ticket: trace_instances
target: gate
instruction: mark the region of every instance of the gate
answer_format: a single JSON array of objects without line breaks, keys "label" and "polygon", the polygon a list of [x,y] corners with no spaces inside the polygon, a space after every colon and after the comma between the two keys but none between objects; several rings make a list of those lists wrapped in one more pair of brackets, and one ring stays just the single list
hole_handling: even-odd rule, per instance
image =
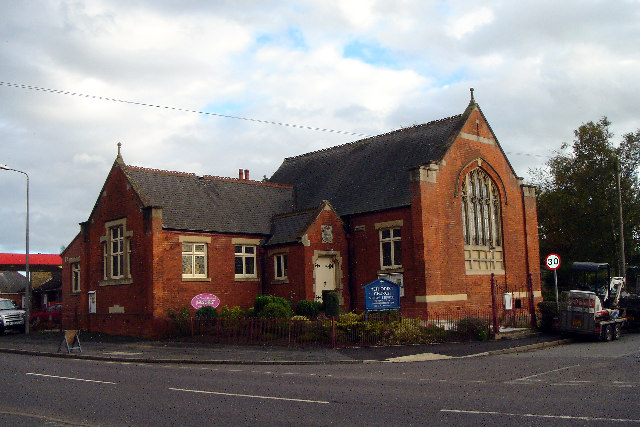
[{"label": "gate", "polygon": [[532,277],[530,273],[525,284],[511,284],[506,281],[506,277],[502,283],[496,278],[494,274],[491,274],[492,310],[492,320],[494,333],[499,333],[500,328],[530,328],[534,329],[536,326],[536,319],[533,290]]}]

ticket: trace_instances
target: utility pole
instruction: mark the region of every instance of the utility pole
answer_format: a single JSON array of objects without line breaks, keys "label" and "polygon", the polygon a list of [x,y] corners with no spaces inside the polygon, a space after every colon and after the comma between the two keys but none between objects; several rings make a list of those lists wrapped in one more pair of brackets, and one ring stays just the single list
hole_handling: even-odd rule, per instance
[{"label": "utility pole", "polygon": [[620,277],[626,277],[626,265],[625,252],[624,239],[623,216],[622,197],[621,193],[620,172],[620,165],[619,160],[620,159],[616,158],[616,168],[617,188],[618,192],[619,212],[619,221],[620,227],[619,231],[620,237],[620,248],[621,258],[619,267],[621,270]]},{"label": "utility pole", "polygon": [[31,299],[32,295],[29,260],[29,175],[23,171],[11,168],[5,164],[0,164],[0,169],[4,170],[17,172],[26,175],[26,239],[25,262],[26,283],[25,296],[25,334],[29,334],[30,330]]}]

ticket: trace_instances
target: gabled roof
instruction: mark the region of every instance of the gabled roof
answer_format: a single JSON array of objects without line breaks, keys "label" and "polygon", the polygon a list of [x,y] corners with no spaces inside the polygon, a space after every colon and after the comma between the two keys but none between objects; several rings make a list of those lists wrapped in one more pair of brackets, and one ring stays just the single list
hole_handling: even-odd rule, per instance
[{"label": "gabled roof", "polygon": [[472,100],[463,114],[399,130],[347,144],[286,159],[270,179],[271,182],[293,185],[296,191],[296,209],[306,209],[316,206],[323,200],[329,200],[341,216],[406,206],[410,205],[409,175],[408,170],[415,167],[442,160],[476,105]]},{"label": "gabled roof", "polygon": [[[333,211],[337,217],[337,214],[329,201],[324,200],[317,209],[312,209],[280,215],[273,217],[271,233],[270,239],[264,245],[270,246],[295,242],[306,232],[323,210],[327,207]],[[342,222],[339,216],[338,221]]]},{"label": "gabled roof", "polygon": [[296,242],[299,237],[306,231],[316,215],[316,210],[305,210],[307,211],[298,212],[291,214],[277,216],[273,218],[272,235],[270,239],[265,244],[269,246]]},{"label": "gabled roof", "polygon": [[269,235],[271,227],[271,218],[278,213],[293,211],[293,190],[290,186],[261,182],[209,176],[200,177],[192,174],[173,172],[129,166],[122,161],[120,165],[145,207],[162,207],[163,227],[168,229],[228,233],[256,234]]}]

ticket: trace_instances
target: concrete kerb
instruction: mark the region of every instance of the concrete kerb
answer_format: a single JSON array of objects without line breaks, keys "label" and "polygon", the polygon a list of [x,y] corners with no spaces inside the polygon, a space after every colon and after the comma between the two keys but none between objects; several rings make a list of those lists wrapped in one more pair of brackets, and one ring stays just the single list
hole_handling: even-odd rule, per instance
[{"label": "concrete kerb", "polygon": [[558,340],[538,343],[522,346],[490,351],[469,355],[464,356],[460,356],[460,358],[464,358],[486,356],[517,353],[525,352],[548,347],[553,347],[568,344],[573,342],[573,339],[562,339]]},{"label": "concrete kerb", "polygon": [[278,360],[269,361],[267,360],[255,360],[257,361],[245,360],[209,359],[190,359],[150,358],[133,358],[106,356],[90,355],[78,353],[38,352],[40,351],[0,348],[0,353],[5,353],[26,355],[42,357],[74,359],[80,360],[103,361],[125,363],[166,364],[209,364],[232,365],[316,365],[339,364],[361,364],[375,362],[379,361],[363,360],[328,360],[324,361],[320,360],[312,361]]},{"label": "concrete kerb", "polygon": [[8,353],[43,357],[58,358],[125,363],[168,364],[188,364],[195,365],[199,364],[234,365],[326,365],[384,363],[405,363],[421,361],[454,359],[496,355],[525,352],[543,348],[557,346],[572,343],[573,339],[562,339],[522,346],[484,352],[470,355],[458,356],[434,355],[426,358],[418,354],[411,357],[407,356],[382,360],[359,360],[355,359],[343,360],[242,360],[220,359],[202,359],[168,358],[122,357],[91,355],[78,353],[43,352],[31,350],[0,348],[0,353]]}]

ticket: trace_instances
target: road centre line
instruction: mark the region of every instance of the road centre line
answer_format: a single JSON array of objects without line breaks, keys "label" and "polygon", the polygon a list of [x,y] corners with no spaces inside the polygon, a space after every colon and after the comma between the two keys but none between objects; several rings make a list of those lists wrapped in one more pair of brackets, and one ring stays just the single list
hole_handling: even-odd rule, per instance
[{"label": "road centre line", "polygon": [[52,378],[70,380],[76,381],[87,382],[106,384],[111,384],[115,385],[118,383],[106,381],[94,380],[78,378],[60,376],[43,374],[35,373],[26,373],[26,375],[45,377]]},{"label": "road centre line", "polygon": [[187,389],[175,388],[170,387],[169,390],[195,393],[221,395],[226,396],[243,397],[260,399],[289,401],[307,403],[328,404],[331,402],[325,401],[321,401],[301,399],[289,398],[270,396],[251,395],[220,392]]},{"label": "road centre line", "polygon": [[568,420],[591,421],[619,422],[624,423],[640,423],[640,419],[612,418],[578,416],[558,415],[536,414],[525,414],[511,413],[492,411],[475,411],[465,410],[445,409],[441,409],[440,412],[447,413],[469,414],[474,415],[488,415],[505,416],[529,418],[559,419]]},{"label": "road centre line", "polygon": [[579,365],[571,365],[573,366],[569,366],[556,369],[536,374],[521,378],[516,379],[511,381],[522,381],[529,380],[532,378],[552,373],[577,367],[581,366]]}]

